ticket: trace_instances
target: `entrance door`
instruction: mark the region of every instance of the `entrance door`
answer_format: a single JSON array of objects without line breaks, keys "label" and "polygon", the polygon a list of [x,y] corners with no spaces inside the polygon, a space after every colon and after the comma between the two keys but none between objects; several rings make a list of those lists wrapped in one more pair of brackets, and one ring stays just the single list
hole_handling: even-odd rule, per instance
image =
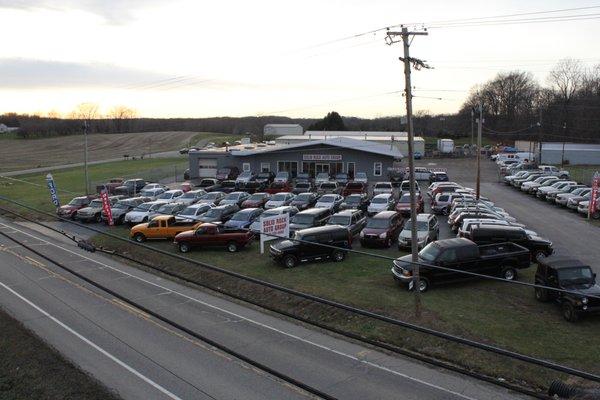
[{"label": "entrance door", "polygon": [[323,163],[317,163],[316,166],[316,172],[317,174],[322,173],[329,173],[330,171],[330,166],[327,162],[327,164]]},{"label": "entrance door", "polygon": [[354,179],[355,171],[355,162],[348,162],[347,165],[347,173],[349,177],[349,179]]}]

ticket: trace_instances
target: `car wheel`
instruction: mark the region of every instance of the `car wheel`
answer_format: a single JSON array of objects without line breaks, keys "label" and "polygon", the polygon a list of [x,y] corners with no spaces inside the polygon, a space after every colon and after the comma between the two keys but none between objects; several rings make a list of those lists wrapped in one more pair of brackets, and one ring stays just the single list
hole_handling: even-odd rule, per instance
[{"label": "car wheel", "polygon": [[180,252],[185,253],[189,252],[190,250],[190,246],[188,244],[184,243],[180,243],[179,246],[179,248]]},{"label": "car wheel", "polygon": [[141,243],[145,241],[146,239],[145,235],[144,235],[141,233],[136,233],[133,237],[133,238],[136,242]]},{"label": "car wheel", "polygon": [[144,223],[148,222],[148,217],[144,217],[142,220],[142,223]]},{"label": "car wheel", "polygon": [[388,237],[385,242],[385,244],[384,244],[386,248],[390,248],[392,243],[392,239]]},{"label": "car wheel", "polygon": [[537,301],[542,302],[547,302],[548,300],[548,293],[546,289],[536,287],[535,290],[535,297]]},{"label": "car wheel", "polygon": [[233,253],[238,251],[238,247],[237,243],[232,241],[227,244],[227,250],[232,253]]},{"label": "car wheel", "polygon": [[538,250],[540,251],[535,252],[534,255],[534,259],[535,261],[539,261],[547,257],[544,251]]},{"label": "car wheel", "polygon": [[506,267],[502,269],[502,273],[501,274],[504,279],[512,281],[517,279],[517,272],[514,268],[510,267]]},{"label": "car wheel", "polygon": [[429,288],[430,284],[428,279],[424,278],[420,278],[418,288],[419,292],[422,293],[426,292]]},{"label": "car wheel", "polygon": [[579,316],[572,304],[567,302],[563,304],[562,309],[564,319],[570,322],[576,322],[579,318]]},{"label": "car wheel", "polygon": [[346,255],[346,253],[342,251],[338,250],[336,250],[332,253],[332,257],[333,261],[338,262],[340,262],[344,260]]},{"label": "car wheel", "polygon": [[284,257],[283,262],[284,266],[288,268],[294,268],[297,264],[297,259],[295,256],[291,255],[288,255]]},{"label": "car wheel", "polygon": [[100,222],[102,221],[101,214],[99,213],[95,215],[95,222],[99,223]]},{"label": "car wheel", "polygon": [[442,211],[442,214],[446,216],[449,215],[449,209],[448,207],[444,207]]},{"label": "car wheel", "polygon": [[600,211],[595,211],[597,212],[592,213],[591,217],[596,220],[600,219]]}]

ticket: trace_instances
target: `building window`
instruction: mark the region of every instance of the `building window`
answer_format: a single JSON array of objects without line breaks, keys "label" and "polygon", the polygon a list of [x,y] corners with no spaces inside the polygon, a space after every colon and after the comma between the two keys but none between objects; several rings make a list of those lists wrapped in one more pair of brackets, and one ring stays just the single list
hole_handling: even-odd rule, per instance
[{"label": "building window", "polygon": [[250,171],[251,169],[250,163],[243,163],[242,166],[243,171],[246,172]]},{"label": "building window", "polygon": [[278,161],[277,165],[278,165],[277,173],[278,172],[286,171],[289,172],[291,177],[294,178],[297,176],[298,168],[298,163],[295,161]]},{"label": "building window", "polygon": [[270,163],[262,163],[260,164],[261,168],[261,172],[270,172]]},{"label": "building window", "polygon": [[382,176],[382,163],[380,162],[376,162],[374,163],[373,172],[374,176]]},{"label": "building window", "polygon": [[347,162],[347,171],[346,171],[349,176],[349,179],[354,179],[355,171],[355,162]]}]

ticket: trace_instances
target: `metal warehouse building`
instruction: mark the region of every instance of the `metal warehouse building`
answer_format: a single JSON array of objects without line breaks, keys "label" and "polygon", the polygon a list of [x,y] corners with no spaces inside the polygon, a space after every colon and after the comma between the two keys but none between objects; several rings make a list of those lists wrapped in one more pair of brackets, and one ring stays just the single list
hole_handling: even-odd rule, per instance
[{"label": "metal warehouse building", "polygon": [[307,172],[313,176],[321,172],[328,172],[334,174],[340,172],[345,172],[352,176],[357,172],[365,172],[370,180],[388,180],[388,170],[398,167],[403,155],[396,147],[359,139],[345,138],[330,138],[326,140],[305,141],[300,143],[267,145],[263,143],[217,149],[190,151],[189,156],[190,178],[214,177],[218,169],[233,166],[238,167],[240,171],[270,172],[289,171],[294,178],[298,172]]},{"label": "metal warehouse building", "polygon": [[[564,148],[564,160],[571,165],[600,165],[600,144],[572,143],[552,142],[542,142],[541,163],[546,164],[561,164],[563,157],[563,146]],[[516,141],[515,146],[521,151],[531,151],[528,149],[534,149],[535,154],[539,154],[539,147],[537,142],[531,143],[527,141]]]}]

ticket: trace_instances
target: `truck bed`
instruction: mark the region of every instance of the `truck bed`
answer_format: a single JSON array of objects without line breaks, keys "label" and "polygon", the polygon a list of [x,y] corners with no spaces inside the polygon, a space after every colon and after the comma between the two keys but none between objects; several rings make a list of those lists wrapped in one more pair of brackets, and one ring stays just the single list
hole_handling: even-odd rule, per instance
[{"label": "truck bed", "polygon": [[508,255],[516,255],[514,256],[526,255],[529,259],[529,250],[517,244],[509,242],[499,243],[479,246],[480,255],[482,259],[491,259],[499,257],[504,257]]}]

